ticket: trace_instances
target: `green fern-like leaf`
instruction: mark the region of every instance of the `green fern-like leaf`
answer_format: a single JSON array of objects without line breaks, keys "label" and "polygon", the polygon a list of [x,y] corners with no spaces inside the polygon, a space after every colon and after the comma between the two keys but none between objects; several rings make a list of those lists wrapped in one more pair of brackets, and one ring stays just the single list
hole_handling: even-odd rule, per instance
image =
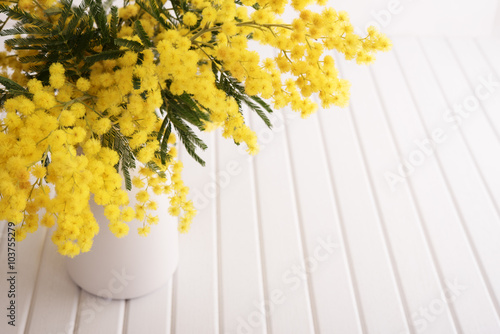
[{"label": "green fern-like leaf", "polygon": [[103,44],[109,43],[110,39],[110,35],[107,22],[105,11],[101,0],[93,0],[90,5],[90,12],[95,21],[100,33],[103,40]]},{"label": "green fern-like leaf", "polygon": [[160,152],[160,158],[162,163],[165,164],[170,158],[170,157],[167,152],[167,148],[169,136],[170,136],[172,127],[171,128],[171,123],[169,123],[164,133],[163,132],[163,137],[161,141],[160,149],[159,154]]},{"label": "green fern-like leaf", "polygon": [[[28,12],[22,10],[17,7],[11,7],[6,4],[0,4],[0,13],[6,14],[10,18],[21,22],[25,24],[30,24],[42,28],[52,28],[52,25],[50,23],[43,20],[34,15],[33,15]],[[0,35],[4,35],[1,32]]]},{"label": "green fern-like leaf", "polygon": [[22,63],[34,63],[47,61],[47,59],[45,55],[43,54],[39,54],[37,55],[20,57],[19,60]]},{"label": "green fern-like leaf", "polygon": [[[144,1],[138,0],[136,2],[137,6],[138,5],[146,12],[149,14],[159,22],[162,27],[166,29],[172,29],[172,25],[166,21],[165,20],[161,15],[162,13],[159,8],[156,4],[154,0],[149,0],[147,4]],[[168,12],[167,15],[169,15]]]},{"label": "green fern-like leaf", "polygon": [[117,37],[118,27],[118,21],[119,23],[118,16],[118,11],[117,7],[113,6],[110,11],[111,12],[110,31],[110,35],[112,38],[116,38]]},{"label": "green fern-like leaf", "polygon": [[47,49],[61,46],[65,44],[65,39],[61,36],[51,36],[49,37],[28,37],[14,38],[6,40],[5,44],[15,49],[37,49],[42,48]]},{"label": "green fern-like leaf", "polygon": [[0,76],[0,84],[1,84],[7,89],[8,93],[15,95],[24,95],[31,98],[32,94],[22,86],[10,79],[2,76]]},{"label": "green fern-like leaf", "polygon": [[269,105],[263,100],[257,96],[250,96],[246,94],[245,90],[243,85],[234,78],[233,78],[227,73],[222,72],[217,82],[216,83],[217,87],[225,92],[229,96],[233,97],[237,102],[241,113],[242,111],[242,103],[246,104],[250,109],[256,113],[269,128],[272,128],[272,123],[265,113],[272,113],[273,111]]},{"label": "green fern-like leaf", "polygon": [[159,177],[165,178],[166,176],[165,172],[160,169],[160,168],[155,162],[151,161],[147,163],[146,166],[147,167],[151,170],[155,172]]},{"label": "green fern-like leaf", "polygon": [[19,26],[9,29],[2,30],[2,31],[1,35],[5,36],[12,35],[18,35],[24,34],[28,35],[32,34],[41,35],[49,35],[53,33],[52,29],[47,28],[43,28],[36,26]]},{"label": "green fern-like leaf", "polygon": [[203,166],[205,166],[205,162],[196,152],[196,148],[198,147],[204,150],[207,148],[206,144],[201,140],[183,120],[176,116],[176,114],[172,112],[168,112],[168,116],[173,125],[187,152],[199,163]]},{"label": "green fern-like leaf", "polygon": [[133,87],[135,90],[139,90],[141,87],[141,79],[139,77],[133,76],[132,80],[133,86]]},{"label": "green fern-like leaf", "polygon": [[125,50],[110,50],[108,51],[104,51],[94,55],[85,58],[85,63],[84,70],[89,68],[95,63],[100,61],[113,59],[117,59],[125,54]]},{"label": "green fern-like leaf", "polygon": [[134,25],[134,29],[137,34],[141,40],[143,45],[147,48],[149,48],[153,45],[152,44],[140,21],[136,21]]},{"label": "green fern-like leaf", "polygon": [[120,46],[126,47],[134,51],[135,51],[139,52],[144,50],[144,46],[140,43],[135,41],[119,38],[115,38],[114,41],[115,45]]}]

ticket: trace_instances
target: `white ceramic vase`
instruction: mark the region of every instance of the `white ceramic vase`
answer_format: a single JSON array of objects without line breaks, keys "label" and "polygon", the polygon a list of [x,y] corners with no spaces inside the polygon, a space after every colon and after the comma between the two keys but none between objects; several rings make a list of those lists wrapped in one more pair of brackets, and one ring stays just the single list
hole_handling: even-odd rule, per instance
[{"label": "white ceramic vase", "polygon": [[[151,226],[151,231],[147,237],[138,235],[137,229],[142,223],[136,220],[129,223],[130,230],[127,236],[120,238],[115,237],[108,227],[109,222],[105,216],[103,207],[96,205],[91,198],[90,205],[96,219],[100,226],[100,230],[90,251],[67,259],[66,267],[69,274],[75,283],[88,292],[107,299],[128,299],[143,296],[161,287],[169,281],[177,267],[178,261],[178,243],[177,218],[170,216],[167,212],[168,196],[164,195],[158,196],[151,194],[151,198],[157,202],[159,207],[156,213],[159,218],[158,224]],[[135,203],[135,195],[138,190],[132,189],[129,195],[132,207]]]}]

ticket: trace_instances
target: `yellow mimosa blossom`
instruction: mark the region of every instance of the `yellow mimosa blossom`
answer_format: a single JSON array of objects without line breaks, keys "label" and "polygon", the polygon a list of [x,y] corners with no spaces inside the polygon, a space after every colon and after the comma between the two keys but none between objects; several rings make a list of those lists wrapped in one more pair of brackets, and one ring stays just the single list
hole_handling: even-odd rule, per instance
[{"label": "yellow mimosa blossom", "polygon": [[[242,113],[242,106],[248,106],[264,118],[270,105],[277,109],[288,107],[305,118],[315,112],[319,103],[324,107],[348,105],[350,83],[340,77],[331,50],[359,64],[372,64],[378,51],[391,49],[391,40],[371,26],[364,37],[356,34],[347,14],[325,6],[326,0],[245,0],[238,2],[231,0],[181,0],[181,6],[170,4],[161,8],[151,0],[139,4],[132,1],[115,13],[108,11],[103,21],[90,17],[92,11],[70,9],[67,3],[54,0],[29,1],[19,0],[13,6],[29,13],[21,20],[17,12],[11,15],[18,28],[17,34],[32,37],[32,45],[17,37],[4,45],[7,52],[0,52],[0,65],[5,87],[0,128],[0,219],[16,223],[15,240],[22,240],[42,226],[53,228],[51,239],[61,254],[72,257],[90,250],[100,227],[89,205],[91,201],[103,207],[110,231],[120,238],[129,233],[129,222],[139,220],[141,225],[136,232],[146,237],[160,222],[154,212],[160,210],[179,217],[178,231],[187,232],[196,212],[181,176],[183,165],[178,159],[178,145],[183,144],[196,159],[196,147],[205,147],[192,130],[209,131],[220,128],[223,137],[243,145],[249,154],[256,154],[259,148],[256,134],[248,125]],[[256,43],[275,50],[264,58],[253,49]],[[281,16],[286,8],[296,14],[292,22],[283,22]],[[61,17],[61,7],[69,11],[65,22]],[[134,196],[124,189],[124,184],[135,188]],[[25,32],[50,30],[46,35]],[[156,199],[165,194],[165,203]],[[26,23],[36,17],[36,24]],[[73,30],[84,35],[70,35]]]}]

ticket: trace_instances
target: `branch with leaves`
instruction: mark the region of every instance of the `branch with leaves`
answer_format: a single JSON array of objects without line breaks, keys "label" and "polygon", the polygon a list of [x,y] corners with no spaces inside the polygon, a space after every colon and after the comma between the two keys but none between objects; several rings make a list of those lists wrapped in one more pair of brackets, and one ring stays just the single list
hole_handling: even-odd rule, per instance
[{"label": "branch with leaves", "polygon": [[[306,117],[316,110],[315,100],[320,100],[323,107],[347,105],[349,97],[349,82],[340,78],[330,51],[335,51],[361,64],[372,63],[376,52],[390,50],[390,40],[371,27],[364,37],[356,35],[346,13],[322,6],[319,13],[306,8],[313,0],[292,1],[291,5],[299,17],[291,22],[281,22],[279,18],[288,2],[224,0],[220,1],[190,0],[171,0],[166,4],[159,0],[125,1],[121,9],[112,5],[112,1],[86,0],[76,7],[71,0],[47,1],[40,0],[35,2],[0,3],[0,12],[8,17],[0,26],[0,35],[8,37],[5,42],[6,53],[1,53],[0,104],[7,115],[0,123],[0,139],[4,144],[0,149],[0,219],[16,223],[16,236],[19,241],[40,226],[58,225],[52,237],[62,254],[72,256],[89,250],[98,228],[88,204],[90,196],[104,208],[110,229],[119,237],[128,234],[128,222],[134,219],[143,221],[138,233],[146,235],[158,219],[153,214],[159,204],[150,198],[151,193],[169,195],[169,214],[180,216],[179,231],[186,232],[196,212],[181,177],[182,163],[177,157],[177,145],[181,144],[192,158],[203,165],[199,152],[208,148],[197,133],[221,127],[223,136],[246,146],[250,155],[258,152],[257,136],[245,123],[243,109],[255,112],[269,128],[272,124],[268,116],[273,110],[288,107]],[[275,49],[275,56],[264,58],[249,47],[250,40]],[[134,205],[130,205],[128,194],[122,187],[122,180],[127,190],[138,189]],[[7,20],[14,25],[6,29]]]}]

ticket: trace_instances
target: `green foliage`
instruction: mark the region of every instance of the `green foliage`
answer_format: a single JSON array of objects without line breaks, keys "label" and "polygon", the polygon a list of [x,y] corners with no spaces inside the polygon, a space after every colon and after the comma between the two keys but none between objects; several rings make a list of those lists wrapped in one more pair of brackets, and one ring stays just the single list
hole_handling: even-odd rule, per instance
[{"label": "green foliage", "polygon": [[4,86],[6,88],[4,89],[0,89],[0,103],[4,103],[6,99],[19,95],[23,95],[31,99],[32,95],[32,94],[27,91],[26,89],[15,82],[7,78],[0,76],[0,84]]},{"label": "green foliage", "polygon": [[83,71],[87,71],[94,63],[105,60],[116,59],[122,56],[127,51],[123,50],[107,50],[109,51],[104,51],[100,53],[95,54],[86,58],[85,63],[85,64],[82,68]]},{"label": "green foliage", "polygon": [[[206,164],[197,153],[196,148],[200,148],[204,150],[207,148],[206,144],[197,136],[188,124],[194,125],[201,130],[203,129],[203,120],[208,120],[209,115],[198,107],[196,102],[187,94],[179,95],[181,96],[174,95],[167,89],[162,90],[163,103],[161,110],[169,122],[168,126],[162,136],[163,140],[167,140],[170,133],[170,125],[174,128],[186,150],[196,161],[202,165]],[[162,161],[167,158],[165,157],[161,156]],[[162,142],[162,146],[167,145]]]},{"label": "green foliage", "polygon": [[53,25],[27,12],[20,9],[16,6],[11,8],[8,4],[0,4],[0,13],[4,13],[10,18],[17,20],[22,24],[30,24],[40,28],[51,29]]},{"label": "green foliage", "polygon": [[[79,6],[73,6],[72,0],[59,0],[59,6],[45,10],[50,22],[46,21],[15,6],[0,4],[0,13],[18,21],[15,26],[1,31],[0,35],[10,37],[5,43],[15,50],[36,50],[36,54],[18,58],[20,62],[30,65],[28,76],[42,81],[45,85],[49,84],[49,66],[56,62],[62,63],[66,70],[66,75],[75,80],[81,77],[89,77],[91,66],[100,61],[118,59],[129,50],[139,53],[137,64],[142,64],[143,58],[142,50],[151,49],[157,54],[152,41],[139,20],[123,20],[118,17],[118,9],[112,5],[112,0],[83,0]],[[157,115],[164,120],[156,136],[160,147],[156,155],[164,163],[171,159],[167,151],[168,138],[172,132],[176,133],[187,151],[195,160],[204,166],[204,162],[198,154],[199,149],[203,150],[208,147],[197,135],[193,129],[204,130],[205,124],[210,119],[210,111],[203,107],[188,94],[176,95],[172,94],[169,89],[170,81],[162,90],[163,103]],[[221,70],[221,64],[214,61],[214,72],[217,79],[216,86],[237,101],[241,113],[244,104],[257,113],[270,128],[271,123],[267,115],[273,111],[265,101],[256,96],[250,96],[245,93],[244,86],[228,73]],[[182,14],[190,10],[186,1],[172,0],[170,10],[165,7],[161,0],[137,0],[136,4],[141,8],[141,13],[149,13],[164,29],[171,29],[182,20]],[[120,157],[120,166],[126,182],[127,189],[131,189],[131,183],[129,169],[135,167],[135,153],[128,144],[130,139],[119,131],[119,127],[113,127],[109,132],[101,137],[102,145],[116,151]],[[27,90],[10,79],[0,77],[0,84],[4,86],[0,91],[0,103],[13,96],[19,95],[32,96]],[[123,25],[131,25],[141,42],[134,41],[118,37],[118,32]],[[133,83],[134,89],[141,89],[141,80],[134,76]],[[158,167],[150,164],[151,169],[161,173]],[[145,92],[143,98],[148,97]]]},{"label": "green foliage", "polygon": [[119,154],[121,163],[118,164],[114,167],[118,170],[119,166],[121,167],[122,173],[124,177],[125,185],[127,190],[132,190],[132,185],[131,178],[129,170],[136,167],[135,160],[135,156],[133,151],[130,147],[128,143],[128,139],[119,132],[112,128],[108,133],[107,133],[102,136],[101,143],[104,147],[107,147],[114,150]]},{"label": "green foliage", "polygon": [[144,29],[140,21],[136,21],[134,25],[134,29],[137,34],[141,40],[144,47],[149,48],[153,46],[150,40],[150,39],[144,30]]},{"label": "green foliage", "polygon": [[270,129],[273,125],[267,116],[266,113],[272,113],[272,110],[268,104],[258,96],[250,96],[245,93],[244,86],[238,81],[235,78],[231,77],[229,73],[225,72],[221,72],[216,82],[217,88],[221,89],[229,96],[233,97],[236,101],[239,107],[240,112],[242,112],[243,103],[256,113]]},{"label": "green foliage", "polygon": [[110,31],[110,35],[112,38],[116,38],[117,37],[118,29],[118,21],[119,23],[118,16],[118,11],[117,7],[113,6],[110,11],[111,12]]},{"label": "green foliage", "polygon": [[[169,122],[167,117],[165,117],[161,128],[157,138],[161,143],[160,150],[158,153],[162,163],[166,163],[170,158],[169,154],[167,152],[167,146],[169,137],[171,133],[171,131],[172,123]],[[163,133],[164,128],[164,124],[168,123],[168,125],[164,132]]]},{"label": "green foliage", "polygon": [[160,15],[163,14],[170,19],[171,16],[169,12],[163,9],[163,5],[160,1],[159,5],[156,0],[145,0],[147,1],[136,0],[136,4],[140,6],[142,10],[151,15],[162,27],[166,29],[170,29],[173,27],[173,23],[168,22]]},{"label": "green foliage", "polygon": [[115,38],[114,40],[114,44],[118,46],[122,46],[127,48],[133,51],[139,52],[144,50],[144,46],[140,43],[135,41],[119,38]]}]

